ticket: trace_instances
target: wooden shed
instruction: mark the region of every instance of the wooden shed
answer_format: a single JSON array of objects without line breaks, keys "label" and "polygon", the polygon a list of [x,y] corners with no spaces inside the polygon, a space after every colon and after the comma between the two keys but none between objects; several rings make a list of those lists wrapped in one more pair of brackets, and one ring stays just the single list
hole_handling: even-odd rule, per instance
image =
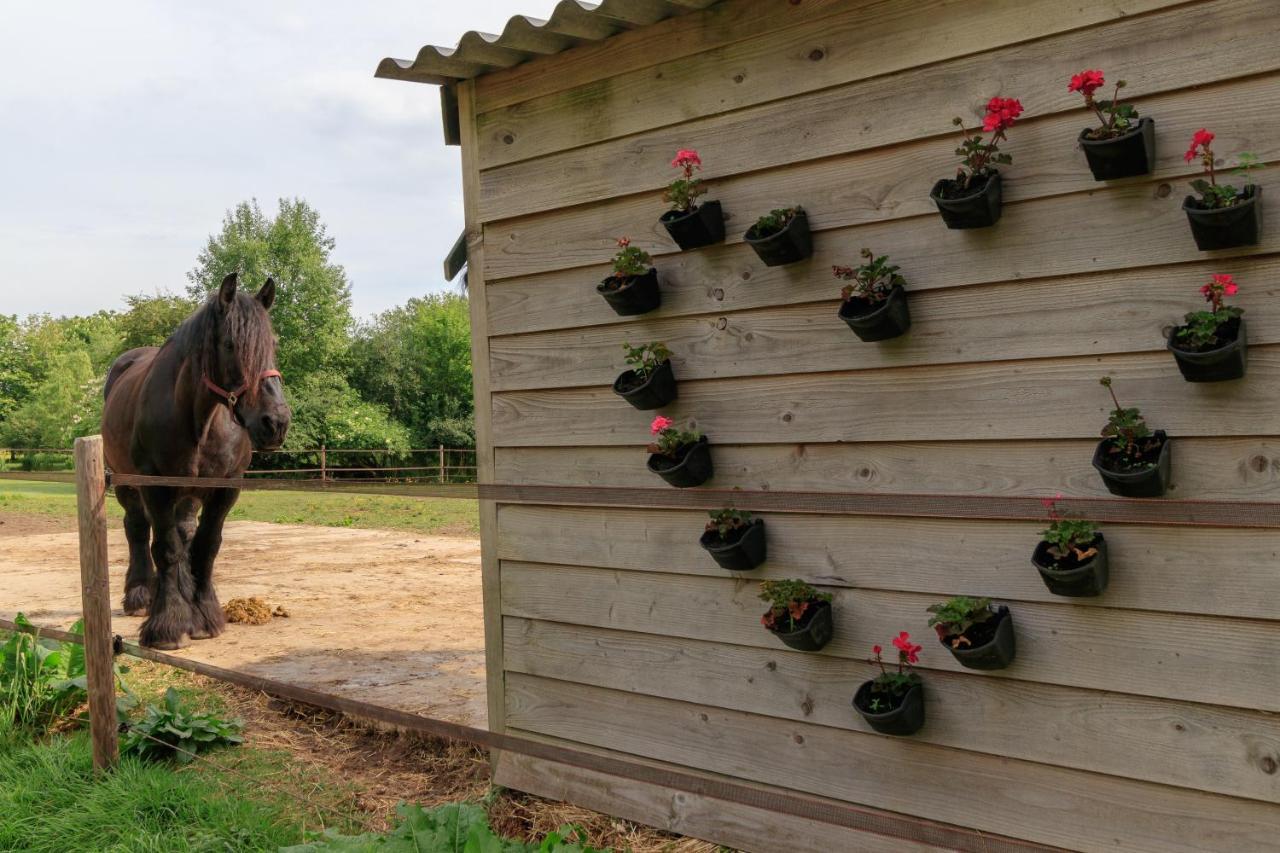
[{"label": "wooden shed", "polygon": [[[1195,130],[1208,127],[1225,168],[1244,150],[1267,162],[1280,159],[1280,18],[1275,0],[610,0],[595,8],[563,1],[548,23],[515,18],[499,37],[469,33],[454,52],[425,47],[414,61],[383,60],[379,76],[440,84],[447,128],[462,144],[479,456],[490,727],[866,810],[864,831],[507,754],[501,755],[496,782],[754,851],[978,849],[972,830],[1006,846],[1149,851],[1264,851],[1280,843],[1280,223],[1264,229],[1258,244],[1204,253],[1194,243],[1181,202],[1200,166],[1183,158]],[[709,436],[715,475],[703,488],[673,490],[646,468],[651,412],[635,410],[610,390],[623,365],[624,345],[659,340],[670,348],[680,396],[661,412]],[[957,168],[955,115],[973,128],[991,96],[1018,97],[1026,110],[1008,136],[1003,217],[991,228],[951,231],[941,221],[929,188]],[[1247,376],[1231,382],[1191,383],[1181,377],[1165,341],[1213,273],[1234,275],[1249,328]],[[1128,81],[1123,95],[1156,123],[1155,168],[1146,176],[1096,182],[1076,139],[1096,119],[1067,84],[1083,68]],[[1090,462],[1112,405],[1100,377],[1172,439],[1172,480],[1163,499],[1112,497]],[[1053,595],[1029,562],[1046,520],[1038,499],[1062,493],[1064,506],[1099,519],[1109,544],[1110,586],[1094,598]],[[874,674],[869,649],[905,630],[921,641],[928,721],[908,738],[874,733],[850,704],[856,687]],[[840,319],[835,265],[856,264],[862,246],[890,255],[906,279],[913,325],[900,339],[865,344]],[[1015,614],[1018,657],[1006,670],[963,668],[928,629],[926,607],[955,594],[991,597]],[[802,578],[834,594],[834,640],[819,652],[791,651],[761,626],[760,580]],[[709,197],[723,203],[724,243],[681,252],[658,221],[679,148],[698,150]],[[698,545],[708,508],[731,499],[767,522],[768,560],[753,572],[725,572]],[[618,316],[596,291],[622,236],[653,255],[662,306],[641,316]],[[765,267],[742,237],[761,213],[802,204],[814,233],[811,259]]]}]

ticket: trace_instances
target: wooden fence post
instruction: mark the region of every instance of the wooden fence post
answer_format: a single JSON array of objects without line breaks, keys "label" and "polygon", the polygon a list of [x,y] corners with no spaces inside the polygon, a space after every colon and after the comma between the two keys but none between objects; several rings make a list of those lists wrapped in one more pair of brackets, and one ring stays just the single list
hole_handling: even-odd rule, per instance
[{"label": "wooden fence post", "polygon": [[438,449],[439,469],[439,482],[443,484],[446,480],[445,451],[444,444],[440,444]]},{"label": "wooden fence post", "polygon": [[322,443],[319,450],[319,455],[320,479],[322,483],[327,479],[327,464],[326,446]]},{"label": "wooden fence post", "polygon": [[101,436],[76,438],[74,447],[84,630],[84,645],[93,757],[95,769],[105,770],[115,765],[118,756],[116,707],[106,529],[106,485]]}]

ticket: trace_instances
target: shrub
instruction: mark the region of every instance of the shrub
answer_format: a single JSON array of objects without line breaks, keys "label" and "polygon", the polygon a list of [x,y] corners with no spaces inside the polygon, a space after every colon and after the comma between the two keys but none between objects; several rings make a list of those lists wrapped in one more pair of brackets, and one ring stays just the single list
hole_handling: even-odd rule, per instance
[{"label": "shrub", "polygon": [[776,631],[795,631],[810,608],[820,603],[832,601],[832,594],[819,592],[816,588],[801,580],[770,580],[761,582],[761,590],[758,597],[770,604],[770,609],[760,619],[765,628]]},{"label": "shrub", "polygon": [[121,754],[134,754],[143,759],[156,760],[172,759],[180,765],[193,761],[196,754],[224,745],[237,745],[243,742],[241,735],[243,724],[238,720],[224,720],[211,713],[194,711],[184,706],[177,691],[171,687],[166,691],[163,706],[148,705],[143,720],[129,724],[120,745]]},{"label": "shrub", "polygon": [[[75,643],[64,643],[19,631],[12,633],[0,648],[0,716],[17,728],[43,732],[80,707],[87,699],[87,680],[83,645]],[[117,711],[121,716],[135,704],[133,698],[119,677],[125,670],[117,667],[117,682],[125,694],[117,700]],[[14,619],[19,626],[34,630],[34,625],[20,612]],[[71,627],[71,633],[83,634],[83,621],[78,621]]]}]

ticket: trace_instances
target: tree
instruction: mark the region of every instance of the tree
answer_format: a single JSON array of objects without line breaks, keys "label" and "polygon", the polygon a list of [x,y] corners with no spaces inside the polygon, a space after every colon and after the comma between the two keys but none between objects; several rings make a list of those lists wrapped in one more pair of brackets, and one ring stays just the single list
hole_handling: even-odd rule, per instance
[{"label": "tree", "polygon": [[0,436],[8,446],[65,448],[70,446],[75,437],[96,432],[100,421],[102,378],[96,375],[86,348],[79,347],[53,353],[42,380],[30,395],[5,421]]},{"label": "tree", "polygon": [[174,331],[199,305],[195,299],[162,292],[152,296],[139,294],[124,297],[129,310],[118,316],[117,327],[122,337],[121,351],[140,347],[162,345]]},{"label": "tree", "polygon": [[15,316],[0,315],[0,429],[22,402],[27,399],[36,384],[32,369],[29,347],[24,334],[24,329]]},{"label": "tree", "polygon": [[286,442],[285,449],[312,449],[324,446],[329,448],[382,449],[402,452],[411,446],[408,429],[391,419],[384,407],[362,400],[341,375],[335,372],[321,371],[303,377],[300,381],[290,384],[286,390],[293,416]]},{"label": "tree", "polygon": [[241,203],[226,214],[220,233],[211,235],[193,270],[188,273],[190,297],[203,300],[230,272],[239,272],[246,287],[257,288],[270,276],[276,280],[277,294],[272,313],[274,327],[280,341],[278,360],[286,379],[297,379],[321,369],[336,367],[346,350],[352,325],[350,290],[344,269],[329,259],[336,242],[328,235],[318,213],[303,199],[280,199],[278,212],[274,218],[265,217],[255,200]]},{"label": "tree", "polygon": [[474,443],[474,431],[469,317],[467,299],[454,293],[409,300],[407,304],[382,313],[371,323],[358,329],[349,355],[351,384],[366,398],[385,406],[392,417],[408,426],[416,443],[423,447],[442,443],[451,446],[468,446]]}]

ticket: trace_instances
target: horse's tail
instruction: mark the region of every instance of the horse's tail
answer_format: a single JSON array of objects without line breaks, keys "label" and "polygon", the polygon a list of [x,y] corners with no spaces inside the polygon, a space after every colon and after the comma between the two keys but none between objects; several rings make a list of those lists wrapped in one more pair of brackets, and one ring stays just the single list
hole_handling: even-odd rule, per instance
[{"label": "horse's tail", "polygon": [[154,349],[153,347],[143,347],[129,350],[118,357],[111,366],[104,383],[103,392],[104,400],[108,398],[115,382],[132,366],[136,363],[141,356]]}]

